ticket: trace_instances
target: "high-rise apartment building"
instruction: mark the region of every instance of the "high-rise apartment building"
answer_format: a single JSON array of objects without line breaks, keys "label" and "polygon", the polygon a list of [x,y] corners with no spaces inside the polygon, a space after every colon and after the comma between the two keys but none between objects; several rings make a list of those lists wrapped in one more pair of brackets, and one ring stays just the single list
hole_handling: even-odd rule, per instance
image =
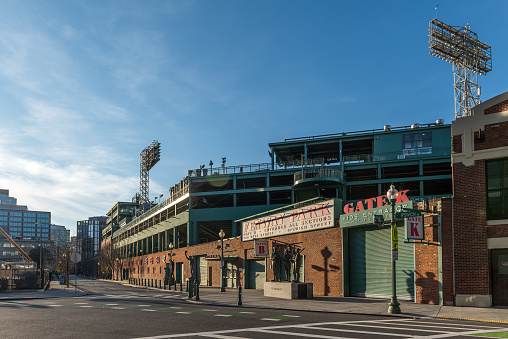
[{"label": "high-rise apartment building", "polygon": [[[30,211],[26,205],[17,205],[17,199],[9,196],[9,190],[5,189],[0,189],[0,226],[6,232],[28,253],[33,248],[37,247],[41,243],[47,247],[51,237],[51,231],[50,227],[51,217],[51,212],[35,211]],[[23,258],[18,252],[15,247],[10,244],[3,236],[0,236],[0,261],[18,261]]]},{"label": "high-rise apartment building", "polygon": [[97,258],[99,251],[102,237],[101,235],[103,230],[106,226],[107,216],[95,216],[93,217],[89,217],[88,220],[77,221],[77,251],[81,254],[80,273],[86,276],[97,276]]}]

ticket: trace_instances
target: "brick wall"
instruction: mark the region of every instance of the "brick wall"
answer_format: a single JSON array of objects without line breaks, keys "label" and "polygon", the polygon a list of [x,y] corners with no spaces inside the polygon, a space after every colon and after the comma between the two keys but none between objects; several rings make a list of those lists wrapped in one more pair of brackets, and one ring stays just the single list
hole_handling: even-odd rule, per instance
[{"label": "brick wall", "polygon": [[454,193],[453,206],[453,215],[454,231],[453,240],[454,244],[455,294],[489,294],[489,274],[487,242],[486,212],[485,161],[476,160],[474,165],[466,167],[461,163],[454,163],[452,167],[453,173],[453,189]]},{"label": "brick wall", "polygon": [[462,135],[456,135],[452,136],[452,145],[453,153],[462,153]]},{"label": "brick wall", "polygon": [[480,139],[478,130],[474,134],[474,149],[475,151],[488,149],[505,146],[508,146],[508,122],[502,122],[500,123],[486,125],[484,131],[480,131],[482,135]]},{"label": "brick wall", "polygon": [[[429,215],[424,218],[425,238],[426,243],[415,243],[415,300],[418,303],[433,304],[439,304],[439,290],[442,283],[444,304],[453,304],[452,270],[453,268],[451,257],[451,211],[452,199],[436,199],[423,203],[419,203],[418,208],[426,210],[434,215]],[[439,249],[442,245],[442,282],[439,281]],[[439,241],[439,227],[441,227],[441,244]],[[441,221],[438,217],[438,212],[441,212]],[[439,203],[441,206],[441,211],[439,211]]]},{"label": "brick wall", "polygon": [[[499,225],[487,226],[487,233],[489,238],[495,238],[504,237],[508,237],[508,224],[504,225]],[[508,248],[508,243],[507,246]]]},{"label": "brick wall", "polygon": [[[302,254],[304,258],[304,274],[305,282],[312,282],[315,295],[343,296],[342,285],[342,247],[341,228],[332,228],[271,238],[269,245],[271,251],[273,241],[277,241],[282,244],[295,244],[303,249]],[[135,269],[135,274],[129,274],[131,278],[145,279],[162,281],[164,277],[164,269],[165,265],[162,261],[162,255],[167,255],[170,251],[166,251],[124,260],[128,268]],[[185,257],[185,249],[188,256],[220,255],[220,249],[215,248],[220,242],[202,244],[180,249],[173,250],[175,263],[182,262],[184,269],[184,280],[191,275],[189,262]],[[242,242],[240,238],[225,239],[225,244],[231,245],[224,250],[224,257],[239,257],[233,261],[241,268],[245,268],[246,264],[245,260],[254,259],[254,241]],[[220,260],[207,260],[207,268],[212,268],[212,286],[220,286]],[[268,258],[266,269],[267,281],[271,281],[273,277],[273,272],[269,267],[272,261]],[[238,273],[242,286],[245,286],[245,278],[242,271]],[[144,273],[137,273],[139,267]],[[150,273],[146,271],[150,266]],[[149,260],[147,265],[146,262],[145,258]]]},{"label": "brick wall", "polygon": [[508,110],[508,101],[504,101],[497,104],[486,109],[485,108],[484,115],[485,115],[502,112]]}]

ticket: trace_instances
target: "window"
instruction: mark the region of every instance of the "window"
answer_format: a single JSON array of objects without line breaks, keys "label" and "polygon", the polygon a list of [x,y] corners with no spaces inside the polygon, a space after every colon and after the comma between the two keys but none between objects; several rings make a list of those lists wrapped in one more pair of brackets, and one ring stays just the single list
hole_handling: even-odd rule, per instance
[{"label": "window", "polygon": [[432,153],[432,132],[426,132],[424,133],[416,133],[403,135],[403,145],[404,155],[428,154]]},{"label": "window", "polygon": [[10,216],[9,221],[22,221],[22,218],[20,217],[11,217]]},{"label": "window", "polygon": [[14,216],[21,217],[22,215],[22,213],[20,212],[10,212],[10,216]]},{"label": "window", "polygon": [[508,159],[501,159],[503,160],[490,161],[486,163],[487,177],[487,215],[488,219],[503,219],[508,218]]}]

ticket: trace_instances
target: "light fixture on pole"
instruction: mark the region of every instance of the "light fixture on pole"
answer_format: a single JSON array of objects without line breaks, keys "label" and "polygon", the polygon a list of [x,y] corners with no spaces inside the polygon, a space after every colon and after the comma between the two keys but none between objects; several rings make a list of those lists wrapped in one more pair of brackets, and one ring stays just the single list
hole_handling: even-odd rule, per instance
[{"label": "light fixture on pole", "polygon": [[391,205],[391,232],[392,272],[392,296],[389,305],[388,313],[395,314],[400,314],[401,312],[400,305],[397,300],[396,291],[396,261],[398,258],[398,234],[397,227],[395,221],[395,207],[396,201],[398,197],[398,192],[392,183],[386,195]]},{"label": "light fixture on pole", "polygon": [[39,240],[40,253],[38,254],[40,255],[39,260],[39,271],[40,271],[39,275],[40,287],[43,288],[43,266],[42,268],[43,263],[42,259],[43,254],[42,247],[42,223],[38,222],[34,223],[37,225],[40,225]]},{"label": "light fixture on pole", "polygon": [[224,250],[223,252],[224,246],[224,238],[225,234],[222,228],[219,233],[219,234],[221,241],[221,264],[220,262],[221,268],[221,277],[220,288],[220,292],[226,292],[224,285]]},{"label": "light fixture on pole", "polygon": [[172,242],[170,242],[168,246],[169,252],[170,250],[169,257],[169,267],[170,273],[168,278],[169,280],[169,289],[171,289],[171,285],[173,281],[174,283],[174,288],[175,292],[177,290],[176,283],[176,279],[173,279],[174,271],[175,267],[174,266],[174,262],[172,258],[173,256],[172,250],[174,249],[174,246]]}]

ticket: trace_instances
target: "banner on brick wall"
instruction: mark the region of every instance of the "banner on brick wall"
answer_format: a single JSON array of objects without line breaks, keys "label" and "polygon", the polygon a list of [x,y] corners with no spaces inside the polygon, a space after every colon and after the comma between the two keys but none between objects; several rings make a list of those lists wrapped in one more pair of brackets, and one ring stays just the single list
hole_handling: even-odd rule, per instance
[{"label": "banner on brick wall", "polygon": [[314,230],[332,227],[335,227],[335,199],[333,199],[296,209],[248,221],[242,223],[242,240],[244,241],[256,239],[260,239]]}]

